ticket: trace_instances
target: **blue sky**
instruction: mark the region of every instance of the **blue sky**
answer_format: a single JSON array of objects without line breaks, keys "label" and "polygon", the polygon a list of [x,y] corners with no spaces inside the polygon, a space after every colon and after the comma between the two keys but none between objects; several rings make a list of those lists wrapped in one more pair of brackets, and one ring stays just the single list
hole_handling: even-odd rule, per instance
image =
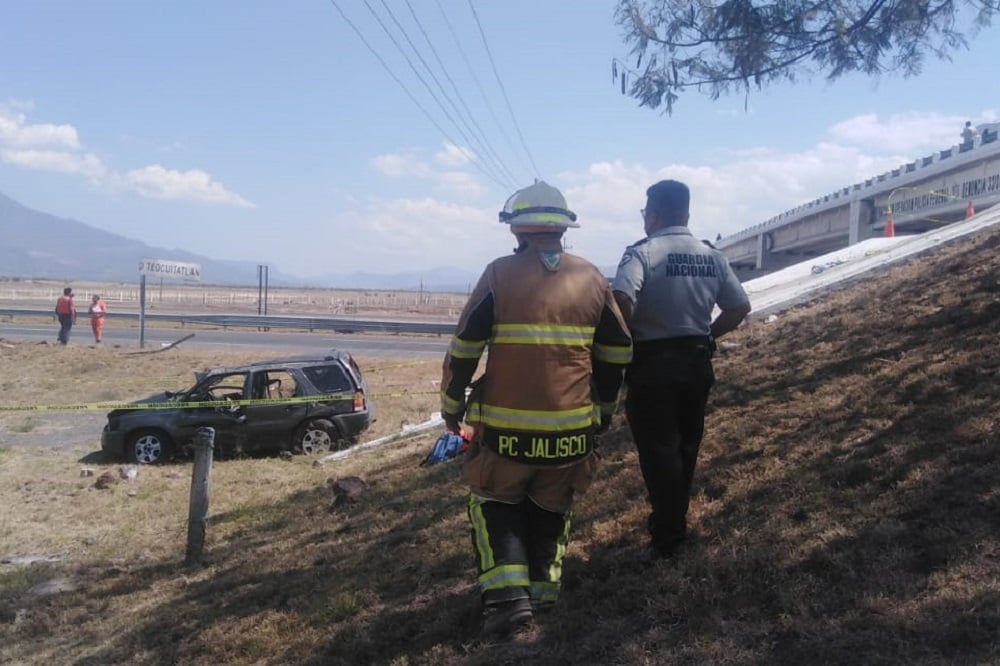
[{"label": "blue sky", "polygon": [[[1000,44],[988,30],[948,61],[928,60],[921,76],[911,79],[848,77],[830,85],[821,77],[712,101],[698,94],[684,94],[671,117],[639,107],[611,82],[611,58],[628,55],[613,20],[614,0],[471,0],[500,78],[498,83],[468,0],[372,0],[368,2],[405,49],[408,35],[449,94],[444,98],[428,74],[422,74],[453,119],[468,113],[477,122],[459,130],[435,102],[363,2],[352,0],[248,1],[34,0],[0,5],[0,191],[26,205],[165,248],[182,248],[216,258],[267,263],[282,272],[307,278],[352,271],[390,273],[452,266],[477,273],[487,261],[510,251],[514,241],[495,215],[511,191],[539,176],[563,190],[582,227],[566,234],[571,250],[602,266],[615,266],[625,246],[643,236],[639,214],[646,186],[662,178],[679,178],[692,186],[692,231],[703,239],[732,233],[816,197],[957,143],[961,124],[998,121],[1000,102],[990,95]],[[415,103],[342,17],[338,5],[415,99]]]}]

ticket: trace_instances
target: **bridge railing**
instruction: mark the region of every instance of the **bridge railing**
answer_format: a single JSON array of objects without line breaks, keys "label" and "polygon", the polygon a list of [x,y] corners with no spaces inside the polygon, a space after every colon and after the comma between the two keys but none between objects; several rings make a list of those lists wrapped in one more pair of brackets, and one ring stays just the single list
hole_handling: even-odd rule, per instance
[{"label": "bridge railing", "polygon": [[[224,328],[278,328],[313,331],[320,330],[344,333],[371,332],[401,334],[418,334],[451,335],[455,329],[455,323],[400,321],[313,317],[256,315],[212,314],[183,315],[179,314],[147,313],[144,318],[148,322],[159,322],[178,323],[182,325],[204,325]],[[53,310],[11,309],[0,308],[0,316],[31,316],[54,317]],[[106,316],[111,319],[138,321],[140,317],[139,313],[125,312],[110,312]],[[87,314],[80,314],[81,319],[87,318]]]},{"label": "bridge railing", "polygon": [[938,165],[944,161],[961,155],[962,161],[975,159],[979,156],[971,153],[985,148],[991,153],[997,152],[997,145],[989,145],[998,142],[998,130],[984,127],[980,136],[974,140],[961,143],[918,160],[905,164],[900,167],[867,179],[862,183],[856,183],[790,209],[764,221],[724,237],[715,244],[721,250],[744,239],[756,236],[760,233],[786,224],[791,221],[817,212],[822,209],[843,205],[839,199],[852,191],[856,192],[874,187],[881,183],[903,176],[910,183],[910,176],[919,170]]}]

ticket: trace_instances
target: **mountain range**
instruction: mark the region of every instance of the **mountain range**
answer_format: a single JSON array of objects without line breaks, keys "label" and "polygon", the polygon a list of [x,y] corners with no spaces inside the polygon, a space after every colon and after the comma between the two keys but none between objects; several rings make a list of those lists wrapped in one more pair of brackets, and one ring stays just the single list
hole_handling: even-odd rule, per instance
[{"label": "mountain range", "polygon": [[[102,230],[74,219],[64,218],[29,208],[0,192],[0,277],[109,282],[137,282],[139,259],[147,257],[199,264],[209,283],[221,285],[254,285],[258,283],[256,262],[220,260],[180,249],[166,249]],[[319,287],[353,289],[417,290],[466,293],[477,279],[477,275],[450,267],[437,268],[426,271],[383,274],[360,272],[326,275],[308,279],[269,269],[269,284],[276,287]]]}]

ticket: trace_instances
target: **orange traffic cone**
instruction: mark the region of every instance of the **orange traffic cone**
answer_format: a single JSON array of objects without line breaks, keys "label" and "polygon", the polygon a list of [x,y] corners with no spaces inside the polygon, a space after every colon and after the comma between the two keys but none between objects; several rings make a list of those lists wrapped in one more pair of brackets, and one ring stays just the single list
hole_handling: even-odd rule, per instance
[{"label": "orange traffic cone", "polygon": [[969,200],[966,210],[965,219],[968,219],[975,215],[974,201]]},{"label": "orange traffic cone", "polygon": [[888,213],[888,217],[884,229],[884,237],[889,237],[887,238],[895,237],[895,228],[893,214],[891,208]]}]

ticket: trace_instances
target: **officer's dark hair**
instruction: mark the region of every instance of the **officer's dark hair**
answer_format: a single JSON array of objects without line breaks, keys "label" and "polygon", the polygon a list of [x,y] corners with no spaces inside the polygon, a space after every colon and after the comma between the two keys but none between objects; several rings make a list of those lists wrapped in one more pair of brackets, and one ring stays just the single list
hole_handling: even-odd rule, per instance
[{"label": "officer's dark hair", "polygon": [[689,188],[685,184],[675,180],[662,180],[649,187],[646,192],[647,198],[647,207],[655,210],[669,221],[674,222],[683,222],[689,212],[690,194]]}]

